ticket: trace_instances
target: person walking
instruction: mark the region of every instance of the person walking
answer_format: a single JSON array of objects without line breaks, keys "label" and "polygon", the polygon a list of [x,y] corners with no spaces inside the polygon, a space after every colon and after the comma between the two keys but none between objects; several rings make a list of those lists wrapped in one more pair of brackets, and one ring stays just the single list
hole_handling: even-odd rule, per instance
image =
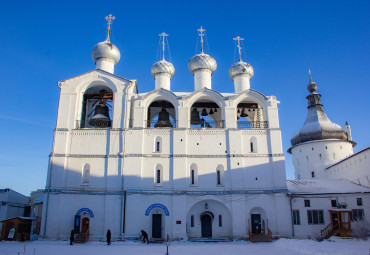
[{"label": "person walking", "polygon": [[143,230],[141,230],[141,233],[140,240],[142,236],[143,238],[143,243],[145,243],[145,239],[149,245],[148,234]]},{"label": "person walking", "polygon": [[70,240],[70,245],[73,245],[74,239],[74,230],[71,231]]},{"label": "person walking", "polygon": [[107,241],[107,245],[110,245],[111,243],[111,232],[109,228],[106,235]]}]

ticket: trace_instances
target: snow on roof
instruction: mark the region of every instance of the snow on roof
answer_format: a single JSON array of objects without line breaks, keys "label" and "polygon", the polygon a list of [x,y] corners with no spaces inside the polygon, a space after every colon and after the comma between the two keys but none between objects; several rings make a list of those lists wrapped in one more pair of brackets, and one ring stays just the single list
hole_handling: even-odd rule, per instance
[{"label": "snow on roof", "polygon": [[320,180],[287,180],[287,187],[289,192],[299,194],[328,194],[341,193],[339,194],[348,193],[370,193],[370,188],[355,184],[350,182],[346,180],[336,179],[324,179]]},{"label": "snow on roof", "polygon": [[43,203],[44,199],[44,194],[40,196],[34,200],[34,204]]}]

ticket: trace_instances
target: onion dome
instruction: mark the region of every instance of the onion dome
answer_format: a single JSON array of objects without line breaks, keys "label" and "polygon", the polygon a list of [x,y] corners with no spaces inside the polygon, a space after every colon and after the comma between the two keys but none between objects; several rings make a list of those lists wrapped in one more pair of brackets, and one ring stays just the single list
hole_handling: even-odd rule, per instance
[{"label": "onion dome", "polygon": [[108,60],[114,63],[114,65],[118,63],[120,59],[120,52],[116,46],[109,41],[109,37],[104,41],[99,43],[94,46],[91,53],[92,59],[96,64],[97,60],[102,59]]},{"label": "onion dome", "polygon": [[168,62],[163,59],[159,61],[155,63],[154,63],[151,69],[151,73],[154,78],[157,74],[167,74],[172,78],[175,72],[175,69],[172,63]]},{"label": "onion dome", "polygon": [[253,77],[254,73],[253,67],[247,63],[240,60],[240,61],[231,66],[231,67],[229,70],[229,75],[233,81],[235,77],[241,75],[248,75],[251,77]]},{"label": "onion dome", "polygon": [[198,70],[204,69],[208,70],[213,74],[217,68],[217,64],[215,59],[211,56],[202,52],[201,53],[194,56],[189,60],[188,67],[190,72],[194,75],[194,72]]},{"label": "onion dome", "polygon": [[320,99],[321,95],[316,92],[317,88],[317,84],[313,82],[310,74],[310,81],[307,88],[310,93],[306,98],[308,101],[308,112],[306,120],[302,128],[295,133],[291,139],[292,146],[302,143],[315,140],[337,139],[342,140],[348,140],[348,136],[346,131],[342,127],[335,123],[331,122],[324,112]]}]

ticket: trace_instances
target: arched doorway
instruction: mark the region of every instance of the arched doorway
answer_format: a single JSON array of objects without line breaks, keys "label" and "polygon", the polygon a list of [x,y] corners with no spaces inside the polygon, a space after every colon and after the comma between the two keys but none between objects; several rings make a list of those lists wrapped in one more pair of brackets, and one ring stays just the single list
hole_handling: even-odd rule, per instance
[{"label": "arched doorway", "polygon": [[153,213],[152,216],[152,238],[162,238],[162,214],[158,213]]},{"label": "arched doorway", "polygon": [[90,221],[88,217],[84,217],[82,220],[81,229],[81,233],[85,233],[88,232],[89,227],[89,223]]},{"label": "arched doorway", "polygon": [[210,214],[203,214],[201,217],[201,229],[202,237],[204,238],[208,238],[212,237],[212,218]]}]

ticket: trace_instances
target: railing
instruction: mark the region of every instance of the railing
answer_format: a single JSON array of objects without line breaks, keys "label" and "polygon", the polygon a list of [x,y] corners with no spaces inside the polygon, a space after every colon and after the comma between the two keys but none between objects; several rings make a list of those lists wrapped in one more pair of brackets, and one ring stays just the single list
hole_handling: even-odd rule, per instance
[{"label": "railing", "polygon": [[[88,128],[96,128],[91,126],[89,127],[86,126],[86,121],[84,120],[76,120],[76,122],[75,129]],[[102,126],[98,128],[110,128],[110,124],[109,124],[105,122],[101,122],[100,125]]]},{"label": "railing", "polygon": [[339,229],[339,225],[337,224],[333,226],[332,226],[331,222],[330,224],[326,226],[322,231],[321,229],[321,236],[325,237],[325,238],[331,235],[334,229]]},{"label": "railing", "polygon": [[223,128],[225,127],[224,122],[224,120],[216,121],[207,121],[203,119],[204,120],[196,121],[198,122],[191,121],[190,123],[190,127],[193,128]]},{"label": "railing", "polygon": [[268,122],[266,121],[238,121],[237,124],[237,128],[239,129],[243,129],[260,128],[268,128]]},{"label": "railing", "polygon": [[171,120],[168,122],[158,122],[158,120],[151,121],[147,120],[145,126],[148,128],[176,128],[176,121]]}]

